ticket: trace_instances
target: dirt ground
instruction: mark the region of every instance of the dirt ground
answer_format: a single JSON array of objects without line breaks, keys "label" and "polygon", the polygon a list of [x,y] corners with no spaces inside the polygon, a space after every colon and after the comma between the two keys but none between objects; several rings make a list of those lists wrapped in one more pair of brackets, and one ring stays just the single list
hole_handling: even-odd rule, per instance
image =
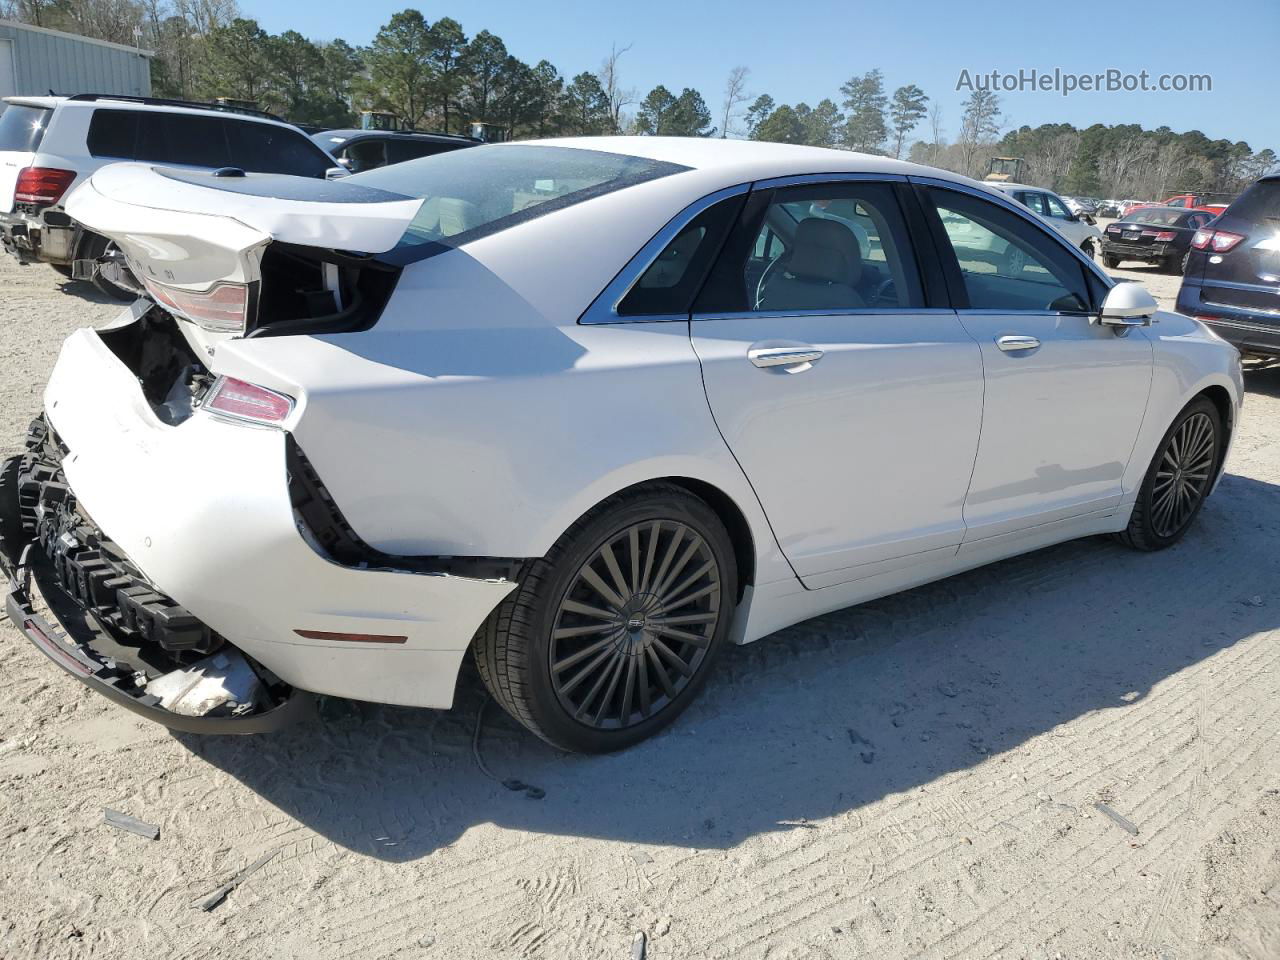
[{"label": "dirt ground", "polygon": [[[628,958],[641,932],[650,958],[1023,957],[1280,958],[1280,550],[1280,371],[1251,373],[1244,419],[1223,483],[1184,543],[1164,553],[1141,556],[1104,539],[1075,542],[797,626],[727,655],[700,699],[671,731],[619,756],[560,756],[506,719],[467,672],[449,713],[330,702],[321,719],[270,738],[202,738],[170,734],[110,705],[52,666],[5,622],[0,631],[0,959],[73,958]],[[117,312],[41,265],[22,269],[0,257],[0,451],[16,450],[64,334]],[[161,826],[156,842],[103,825],[104,805]],[[276,854],[210,913],[193,906],[249,864]],[[1136,269],[1166,304],[1171,306],[1178,279]],[[508,777],[542,788],[541,800],[503,788]]]}]

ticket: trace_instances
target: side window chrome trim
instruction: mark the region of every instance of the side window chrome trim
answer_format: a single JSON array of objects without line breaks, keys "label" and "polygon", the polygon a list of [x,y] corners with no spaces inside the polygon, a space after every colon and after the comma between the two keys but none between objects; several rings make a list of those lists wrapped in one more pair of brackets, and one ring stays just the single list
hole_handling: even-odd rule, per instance
[{"label": "side window chrome trim", "polygon": [[1000,191],[987,191],[975,188],[967,184],[939,178],[910,176],[910,182],[924,186],[930,186],[965,193],[994,203],[1010,211],[1050,236],[1073,255],[1079,262],[1087,266],[1109,289],[1119,281],[1109,276],[1080,250],[1055,229],[1031,211]]},{"label": "side window chrome trim", "polygon": [[691,318],[694,322],[716,320],[729,320],[775,318],[836,317],[870,317],[899,315],[920,316],[938,316],[955,317],[957,311],[950,308],[921,308],[852,309],[848,310],[825,309],[772,311],[761,310],[749,311],[707,311],[693,314]]},{"label": "side window chrome trim", "polygon": [[674,217],[640,249],[594,300],[577,320],[579,324],[658,322],[676,320],[688,321],[688,314],[619,316],[617,309],[636,283],[668,245],[693,219],[710,207],[724,200],[747,193],[753,187],[749,182],[723,189],[703,197],[689,205]]}]

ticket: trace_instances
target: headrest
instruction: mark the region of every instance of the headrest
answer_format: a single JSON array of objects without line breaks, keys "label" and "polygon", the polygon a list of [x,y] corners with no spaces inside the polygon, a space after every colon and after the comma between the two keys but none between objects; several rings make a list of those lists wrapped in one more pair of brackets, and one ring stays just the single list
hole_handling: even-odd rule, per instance
[{"label": "headrest", "polygon": [[806,280],[836,283],[855,286],[860,278],[862,259],[858,241],[853,231],[838,221],[814,217],[801,220],[798,224],[791,249],[788,254],[786,268],[788,273]]}]

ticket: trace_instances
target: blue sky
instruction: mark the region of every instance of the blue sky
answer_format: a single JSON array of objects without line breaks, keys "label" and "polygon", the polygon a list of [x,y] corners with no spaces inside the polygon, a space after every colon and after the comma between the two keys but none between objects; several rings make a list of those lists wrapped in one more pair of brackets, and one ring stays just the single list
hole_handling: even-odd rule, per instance
[{"label": "blue sky", "polygon": [[[678,92],[684,85],[698,88],[718,116],[727,72],[739,63],[751,68],[749,91],[771,94],[779,103],[838,98],[839,85],[850,76],[879,66],[889,89],[914,81],[943,106],[944,134],[954,140],[966,91],[955,90],[960,73],[1060,69],[1080,74],[1107,71],[1211,74],[1212,92],[1077,93],[1065,98],[1054,92],[1001,93],[1007,127],[1046,122],[1137,122],[1148,128],[1199,129],[1211,138],[1246,139],[1255,150],[1268,146],[1280,151],[1280,113],[1277,53],[1280,48],[1280,0],[1164,0],[1160,4],[1010,0],[1000,3],[966,4],[932,0],[742,0],[731,3],[667,0],[580,3],[567,0],[470,0],[417,5],[429,20],[452,15],[469,35],[485,28],[501,36],[512,53],[531,63],[546,57],[566,76],[597,68],[612,42],[634,44],[622,61],[624,83],[643,94],[659,82]],[[317,41],[341,37],[356,45],[367,44],[391,14],[411,4],[378,0],[239,0],[242,12],[273,33],[293,28]],[[990,10],[990,16],[960,14],[963,8]]]}]

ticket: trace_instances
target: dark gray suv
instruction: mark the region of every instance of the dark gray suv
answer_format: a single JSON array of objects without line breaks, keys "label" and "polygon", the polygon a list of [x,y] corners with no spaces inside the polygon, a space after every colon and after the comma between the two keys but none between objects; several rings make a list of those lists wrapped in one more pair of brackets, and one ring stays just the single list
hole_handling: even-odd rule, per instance
[{"label": "dark gray suv", "polygon": [[1258,179],[1218,217],[1194,234],[1177,303],[1178,311],[1201,320],[1246,355],[1280,359],[1280,173]]}]

